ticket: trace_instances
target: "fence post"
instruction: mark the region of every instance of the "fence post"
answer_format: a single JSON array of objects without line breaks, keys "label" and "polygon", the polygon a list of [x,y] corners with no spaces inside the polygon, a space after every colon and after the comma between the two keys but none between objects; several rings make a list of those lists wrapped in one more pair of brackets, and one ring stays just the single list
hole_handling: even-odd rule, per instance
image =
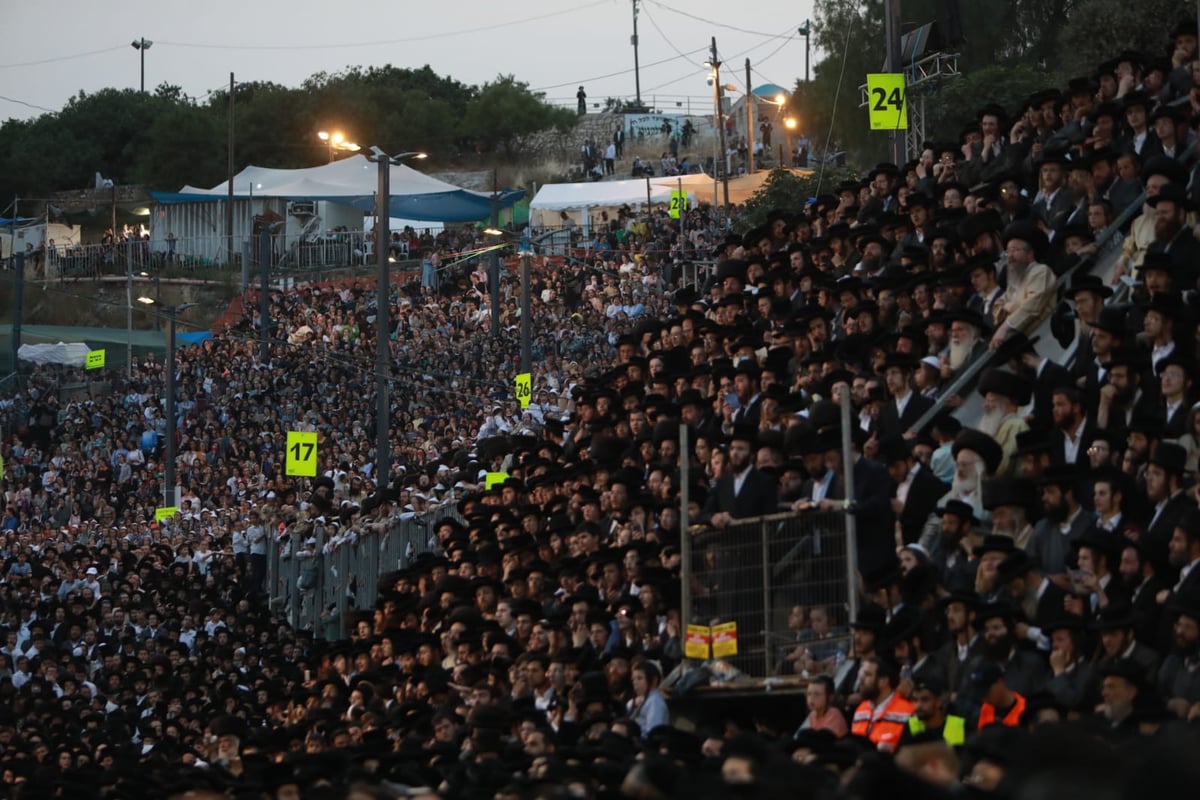
[{"label": "fence post", "polygon": [[856,518],[852,507],[855,500],[855,491],[853,471],[854,467],[851,432],[851,405],[850,386],[844,382],[836,385],[833,390],[839,401],[841,413],[841,424],[844,483],[847,507],[844,515],[846,536],[847,606],[850,623],[856,622],[858,615]]},{"label": "fence post", "polygon": [[692,609],[691,587],[692,569],[691,535],[688,509],[690,500],[690,450],[688,425],[681,423],[680,428],[680,529],[681,533],[680,542],[681,572],[680,635],[686,661],[687,626],[691,623]]},{"label": "fence post", "polygon": [[762,597],[763,603],[763,638],[765,653],[765,678],[774,674],[772,653],[773,649],[772,640],[773,634],[771,620],[771,607],[770,562],[767,530],[770,523],[765,519],[759,523],[760,533]]}]

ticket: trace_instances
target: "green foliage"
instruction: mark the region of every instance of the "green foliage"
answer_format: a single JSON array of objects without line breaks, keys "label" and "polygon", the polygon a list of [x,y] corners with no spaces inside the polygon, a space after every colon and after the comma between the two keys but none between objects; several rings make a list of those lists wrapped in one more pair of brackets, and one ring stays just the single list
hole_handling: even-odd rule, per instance
[{"label": "green foliage", "polygon": [[[1123,8],[1124,18],[1140,17],[1141,25],[1155,26],[1161,36],[1167,16],[1155,16],[1144,7],[1186,4],[1186,0],[1153,0],[1138,5],[1125,0],[997,0],[993,2],[963,2],[961,6],[964,43],[958,47],[961,77],[947,80],[927,97],[926,136],[931,139],[954,139],[962,123],[973,118],[975,110],[994,100],[1011,109],[1034,89],[1057,84],[1075,55],[1073,46],[1061,47],[1060,42],[1073,25],[1098,25],[1088,7],[1099,4]],[[859,107],[861,86],[869,73],[881,71],[886,61],[883,0],[816,0],[814,5],[813,44],[829,56],[814,67],[812,85],[797,84],[795,104],[803,129],[820,152],[832,127],[833,149],[847,149],[859,163],[872,163],[886,156],[888,135],[870,131],[866,110]],[[904,0],[902,20],[906,29],[939,20],[939,0]],[[1105,55],[1125,48],[1114,43],[1131,42],[1129,28],[1122,23],[1109,23]],[[1101,59],[1090,55],[1085,60],[1089,70]]]},{"label": "green foliage", "polygon": [[516,156],[515,146],[519,137],[551,128],[568,131],[577,122],[577,115],[571,110],[558,108],[546,103],[542,94],[530,92],[526,83],[518,81],[511,75],[500,75],[496,81],[484,84],[479,93],[467,106],[463,122],[464,132],[476,138],[485,150],[500,151],[510,160]]},{"label": "green foliage", "polygon": [[1141,0],[1135,3],[1124,0],[1079,0],[1071,17],[1061,31],[1059,51],[1062,55],[1062,66],[1069,74],[1089,74],[1097,64],[1128,48],[1152,56],[1169,56],[1169,32],[1175,21],[1195,16],[1196,4],[1191,0]]},{"label": "green foliage", "polygon": [[1044,72],[1031,66],[1019,65],[1009,67],[990,65],[944,82],[938,91],[926,98],[926,130],[931,140],[954,140],[965,125],[976,121],[978,111],[987,103],[997,103],[1009,113],[1011,121],[1029,95],[1047,86],[1048,80]]},{"label": "green foliage", "polygon": [[770,172],[760,189],[744,203],[738,226],[741,233],[765,223],[770,212],[776,210],[782,210],[793,213],[802,211],[808,201],[821,193],[828,193],[843,180],[857,180],[858,176],[853,170],[845,168],[827,168],[822,176],[820,170],[804,177],[785,169],[776,168]]}]

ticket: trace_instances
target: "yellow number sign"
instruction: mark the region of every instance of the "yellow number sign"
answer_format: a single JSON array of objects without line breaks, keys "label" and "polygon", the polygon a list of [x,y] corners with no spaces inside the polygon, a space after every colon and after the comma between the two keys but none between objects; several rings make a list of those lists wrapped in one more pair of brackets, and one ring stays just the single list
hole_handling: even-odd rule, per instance
[{"label": "yellow number sign", "polygon": [[287,435],[285,461],[285,474],[289,476],[316,477],[317,473],[317,433],[313,432],[289,431]]},{"label": "yellow number sign", "polygon": [[868,106],[870,130],[908,130],[908,121],[905,76],[901,73],[879,73],[867,75]]},{"label": "yellow number sign", "polygon": [[489,490],[498,485],[502,484],[509,476],[508,472],[498,471],[490,471],[486,474],[485,481],[485,490]]},{"label": "yellow number sign", "polygon": [[515,380],[515,395],[522,409],[528,408],[531,400],[531,373],[521,373],[516,375]]},{"label": "yellow number sign", "polygon": [[178,507],[162,507],[155,510],[155,520],[160,523],[165,520],[172,519],[178,511]]},{"label": "yellow number sign", "polygon": [[88,370],[105,367],[106,351],[103,349],[89,351],[86,355],[86,361],[85,365]]},{"label": "yellow number sign", "polygon": [[679,219],[684,211],[688,209],[688,197],[686,192],[677,190],[671,192],[669,210],[669,217],[673,219]]}]

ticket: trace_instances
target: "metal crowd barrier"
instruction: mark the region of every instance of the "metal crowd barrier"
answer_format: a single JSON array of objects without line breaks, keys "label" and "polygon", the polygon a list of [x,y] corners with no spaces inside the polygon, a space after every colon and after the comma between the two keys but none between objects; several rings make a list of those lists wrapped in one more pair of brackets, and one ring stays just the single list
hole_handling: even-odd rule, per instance
[{"label": "metal crowd barrier", "polygon": [[690,581],[691,595],[689,642],[698,643],[706,633],[713,658],[722,658],[731,642],[728,623],[736,624],[736,655],[725,658],[750,677],[762,678],[793,670],[785,657],[799,642],[799,632],[789,628],[789,618],[795,606],[801,606],[808,615],[815,608],[825,609],[831,630],[844,630],[849,621],[853,587],[848,583],[846,516],[845,511],[809,512],[769,515],[735,522],[721,530],[692,528]]},{"label": "metal crowd barrier", "polygon": [[[311,631],[317,639],[337,639],[345,636],[348,616],[354,612],[373,609],[379,592],[379,579],[382,574],[409,567],[411,557],[433,549],[432,539],[436,526],[443,518],[455,516],[454,506],[446,506],[422,515],[400,520],[385,534],[359,533],[355,540],[335,541],[336,531],[320,522],[298,527],[285,537],[274,535],[267,553],[266,590],[271,610],[297,629]],[[307,548],[304,542],[315,539],[315,547]]]}]

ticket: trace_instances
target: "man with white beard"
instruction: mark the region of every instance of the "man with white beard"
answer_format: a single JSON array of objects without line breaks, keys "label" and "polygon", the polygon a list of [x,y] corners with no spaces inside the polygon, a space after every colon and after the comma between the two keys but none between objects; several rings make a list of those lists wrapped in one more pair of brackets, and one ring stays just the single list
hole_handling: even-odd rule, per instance
[{"label": "man with white beard", "polygon": [[[952,452],[955,462],[955,470],[950,489],[939,501],[937,507],[942,509],[949,501],[958,500],[970,505],[981,528],[986,528],[991,524],[992,514],[983,507],[982,484],[984,477],[993,475],[1001,463],[1003,452],[995,440],[978,430],[964,429],[957,436],[952,447]],[[942,517],[935,513],[930,516],[921,535],[920,544],[930,553],[941,532]]]},{"label": "man with white beard", "polygon": [[984,372],[977,390],[984,396],[983,415],[978,425],[978,430],[992,438],[1002,450],[1002,460],[996,472],[999,476],[1010,477],[1015,474],[1016,462],[1014,457],[1018,448],[1017,436],[1028,429],[1028,424],[1018,410],[1029,404],[1032,393],[1032,384],[1028,379],[1002,369],[992,368]]},{"label": "man with white beard", "polygon": [[1026,221],[1011,223],[1005,230],[1003,238],[1007,256],[1006,270],[1007,286],[1002,302],[1002,307],[997,313],[997,328],[990,341],[991,349],[998,348],[1013,331],[1019,330],[1029,335],[1052,311],[1057,297],[1055,273],[1039,260],[1048,248],[1048,238],[1033,224]]},{"label": "man with white beard", "polygon": [[942,378],[947,381],[952,381],[962,368],[976,360],[988,348],[982,332],[986,329],[986,323],[978,313],[965,309],[948,313],[943,317],[949,325],[949,348],[942,360]]}]

